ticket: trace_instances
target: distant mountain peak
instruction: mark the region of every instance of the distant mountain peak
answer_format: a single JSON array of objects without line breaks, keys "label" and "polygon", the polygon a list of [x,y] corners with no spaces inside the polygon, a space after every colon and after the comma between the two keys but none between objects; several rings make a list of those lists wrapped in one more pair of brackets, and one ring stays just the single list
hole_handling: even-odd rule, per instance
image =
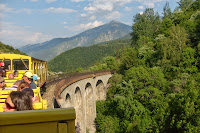
[{"label": "distant mountain peak", "polygon": [[121,22],[114,20],[113,20],[108,23],[121,23]]},{"label": "distant mountain peak", "polygon": [[[120,21],[113,20],[107,23],[108,24],[123,24],[124,26],[124,23],[118,22]],[[125,25],[126,25],[127,24],[125,24]]]},{"label": "distant mountain peak", "polygon": [[[72,37],[68,38],[55,38],[48,41],[44,42],[40,44],[36,44],[26,47],[20,48],[20,50],[26,53],[30,56],[32,56],[39,59],[45,60],[49,60],[60,54],[65,51],[79,46],[88,46],[104,42],[121,38],[125,36],[130,33],[131,33],[132,29],[132,27],[128,25],[122,23],[118,21],[113,20],[108,23],[105,24],[98,27],[93,28],[85,31]],[[50,52],[51,52],[51,54],[47,54]]]}]

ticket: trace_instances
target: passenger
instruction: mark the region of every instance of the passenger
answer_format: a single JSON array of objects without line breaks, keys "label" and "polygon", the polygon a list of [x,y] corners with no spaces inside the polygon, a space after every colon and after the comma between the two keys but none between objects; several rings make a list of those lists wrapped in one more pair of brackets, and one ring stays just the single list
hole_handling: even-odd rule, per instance
[{"label": "passenger", "polygon": [[21,81],[18,87],[17,86],[17,91],[22,91],[23,89],[28,88],[32,89],[30,84],[24,81]]},{"label": "passenger", "polygon": [[16,69],[14,72],[14,77],[18,77],[19,75],[18,71]]},{"label": "passenger", "polygon": [[33,80],[35,84],[36,82],[37,86],[39,86],[39,82],[37,81],[41,78],[36,75],[38,74],[33,74]]},{"label": "passenger", "polygon": [[28,88],[24,88],[22,91],[27,93],[28,94],[33,98],[34,97],[34,93],[32,89]]},{"label": "passenger", "polygon": [[26,88],[21,91],[25,92],[31,96],[32,102],[39,102],[39,97],[35,96],[35,95],[32,89],[28,88]]},{"label": "passenger", "polygon": [[5,89],[4,85],[5,87],[5,79],[2,77],[0,77],[0,90],[4,90]]},{"label": "passenger", "polygon": [[22,111],[23,110],[33,110],[33,107],[31,98],[27,93],[20,91],[12,91],[8,97],[5,102],[5,105],[3,106],[4,110],[4,112]]},{"label": "passenger", "polygon": [[4,89],[6,90],[17,90],[18,87],[22,81],[21,80],[17,80],[11,87],[7,88]]},{"label": "passenger", "polygon": [[17,91],[24,91],[30,95],[32,99],[33,102],[39,102],[39,98],[36,96],[34,94],[33,90],[31,88],[30,84],[26,82],[22,81],[19,85],[17,89]]},{"label": "passenger", "polygon": [[14,79],[14,73],[9,73],[8,75],[8,79]]},{"label": "passenger", "polygon": [[6,77],[6,71],[4,67],[5,67],[5,66],[4,62],[0,62],[0,72],[2,76],[2,77]]},{"label": "passenger", "polygon": [[26,82],[30,84],[32,89],[36,89],[37,85],[33,82],[33,74],[31,72],[28,72],[24,73],[24,75],[22,79]]}]

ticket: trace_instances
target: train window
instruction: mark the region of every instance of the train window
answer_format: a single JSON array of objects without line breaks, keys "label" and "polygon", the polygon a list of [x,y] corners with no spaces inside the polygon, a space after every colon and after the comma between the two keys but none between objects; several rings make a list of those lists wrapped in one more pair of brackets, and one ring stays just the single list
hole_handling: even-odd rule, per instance
[{"label": "train window", "polygon": [[10,69],[11,65],[11,60],[9,59],[5,59],[4,62],[1,58],[0,61],[1,63],[3,61],[5,65],[5,67],[3,68],[10,70],[11,68]]},{"label": "train window", "polygon": [[23,60],[19,59],[13,59],[13,66],[14,70],[28,70],[29,68],[29,60],[27,59],[21,59]]}]

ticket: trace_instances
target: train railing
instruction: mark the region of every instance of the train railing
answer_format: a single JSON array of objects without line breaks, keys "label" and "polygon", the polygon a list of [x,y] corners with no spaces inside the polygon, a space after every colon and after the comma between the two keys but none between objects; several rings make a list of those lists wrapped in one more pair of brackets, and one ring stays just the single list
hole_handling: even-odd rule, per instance
[{"label": "train railing", "polygon": [[48,110],[50,109],[44,110],[38,110],[24,111],[6,112],[0,113],[0,133],[16,133],[14,132],[23,133],[75,133],[75,121],[76,117],[75,110],[74,108],[65,108],[67,109],[61,108],[63,109],[54,109]]}]

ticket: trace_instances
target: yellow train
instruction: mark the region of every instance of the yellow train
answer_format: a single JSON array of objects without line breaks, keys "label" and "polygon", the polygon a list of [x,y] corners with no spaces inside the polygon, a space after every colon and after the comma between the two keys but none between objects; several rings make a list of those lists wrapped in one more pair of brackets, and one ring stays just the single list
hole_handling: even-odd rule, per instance
[{"label": "yellow train", "polygon": [[[5,87],[11,87],[15,81],[23,79],[22,78],[24,73],[27,71],[31,72],[39,77],[37,80],[37,85],[38,85],[37,89],[34,89],[34,92],[36,96],[40,99],[38,103],[34,103],[34,108],[37,109],[46,109],[47,107],[47,101],[42,99],[40,91],[40,87],[44,85],[47,79],[47,62],[29,56],[17,54],[0,54],[0,62],[4,62],[4,67],[7,71],[6,73],[6,77],[4,77],[5,81]],[[7,90],[1,90],[0,93],[0,112],[4,111],[3,110],[2,106],[4,105],[4,102],[11,91]],[[15,72],[13,71],[17,70],[19,74],[18,77],[14,77],[14,79],[9,79],[8,76],[9,74]]]},{"label": "yellow train", "polygon": [[33,73],[33,74],[37,74],[40,78],[39,80],[38,78],[39,86],[41,86],[47,79],[47,62],[42,60],[37,59],[29,56],[17,54],[0,54],[0,62],[4,62],[5,66],[5,69],[9,70],[6,74],[5,80],[6,79],[7,81],[8,77],[8,74],[17,70],[19,73],[18,79],[22,78],[24,73],[27,71],[29,71]]}]

